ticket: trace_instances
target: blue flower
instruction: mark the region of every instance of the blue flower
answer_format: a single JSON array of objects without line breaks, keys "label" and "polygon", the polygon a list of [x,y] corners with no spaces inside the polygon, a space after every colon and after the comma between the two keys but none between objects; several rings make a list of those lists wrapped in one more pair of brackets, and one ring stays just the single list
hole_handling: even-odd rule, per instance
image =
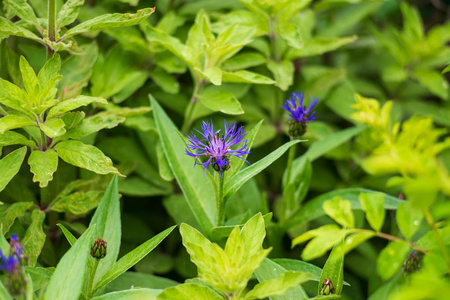
[{"label": "blue flower", "polygon": [[[249,154],[248,141],[247,141],[237,150],[232,150],[231,147],[241,143],[247,132],[243,133],[243,125],[238,130],[235,122],[228,125],[226,121],[224,121],[224,125],[225,129],[222,135],[219,134],[221,130],[214,131],[212,120],[208,122],[203,121],[202,127],[202,131],[195,130],[203,137],[199,140],[193,132],[188,137],[189,142],[186,149],[186,154],[193,157],[196,157],[194,165],[198,164],[204,166],[205,172],[209,164],[215,170],[219,172],[222,177],[222,171],[226,171],[230,167],[229,165],[230,161],[229,156],[235,156],[247,162],[242,156]],[[202,163],[197,161],[201,156],[206,156],[206,161]]]},{"label": "blue flower", "polygon": [[279,106],[285,110],[290,114],[286,116],[292,121],[296,122],[301,123],[305,121],[311,121],[317,118],[314,116],[315,112],[314,110],[310,116],[308,116],[312,109],[318,102],[318,98],[314,98],[314,103],[311,95],[310,98],[310,104],[308,108],[303,104],[304,96],[301,92],[290,93],[290,101],[288,98],[285,102],[284,106]]},{"label": "blue flower", "polygon": [[7,258],[3,253],[1,249],[0,250],[0,270],[3,270],[9,273],[13,272],[16,268],[20,266],[22,252],[23,248],[18,239],[17,235],[13,234],[11,237],[10,246],[11,246],[10,251],[10,256],[9,254]]},{"label": "blue flower", "polygon": [[285,110],[290,114],[286,115],[290,120],[289,129],[289,134],[292,139],[298,139],[306,133],[308,122],[317,118],[314,117],[315,111],[311,112],[312,108],[317,104],[319,98],[312,99],[312,96],[310,96],[310,104],[308,108],[303,104],[304,96],[301,92],[290,93],[290,101],[288,98],[285,102],[284,106],[279,106]]}]

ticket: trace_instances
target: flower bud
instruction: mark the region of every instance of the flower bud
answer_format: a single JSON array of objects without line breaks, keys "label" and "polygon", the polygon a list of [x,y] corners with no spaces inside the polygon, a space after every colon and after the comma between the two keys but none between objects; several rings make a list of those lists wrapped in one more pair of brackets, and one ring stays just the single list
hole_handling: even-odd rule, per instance
[{"label": "flower bud", "polygon": [[405,273],[411,273],[421,268],[421,260],[419,256],[416,252],[417,251],[412,251],[409,255],[408,257],[403,264],[402,269]]},{"label": "flower bud", "polygon": [[319,295],[329,295],[333,293],[333,294],[335,293],[335,289],[330,278],[328,278],[323,281],[321,291],[320,289]]},{"label": "flower bud", "polygon": [[299,139],[306,133],[307,129],[308,121],[297,122],[295,121],[290,121],[289,124],[289,135],[293,140],[295,139]]},{"label": "flower bud", "polygon": [[93,257],[97,259],[101,259],[105,257],[107,253],[107,242],[102,239],[103,238],[98,238],[91,247],[90,254]]}]

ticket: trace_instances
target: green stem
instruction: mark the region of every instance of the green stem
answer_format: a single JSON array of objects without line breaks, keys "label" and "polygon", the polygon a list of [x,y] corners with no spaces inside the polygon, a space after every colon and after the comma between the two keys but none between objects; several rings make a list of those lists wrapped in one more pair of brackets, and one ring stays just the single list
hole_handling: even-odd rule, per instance
[{"label": "green stem", "polygon": [[192,123],[192,116],[194,109],[195,105],[198,101],[198,95],[200,88],[202,84],[199,80],[195,79],[194,81],[195,85],[194,86],[194,90],[187,108],[184,121],[182,127],[182,133],[186,135]]},{"label": "green stem", "polygon": [[223,175],[221,178],[218,172],[215,173],[217,188],[216,200],[217,216],[217,226],[221,226],[224,224],[225,204],[223,195],[224,181]]},{"label": "green stem", "polygon": [[424,215],[426,219],[428,224],[432,230],[444,256],[446,263],[447,271],[449,275],[450,273],[450,258],[445,245],[438,231],[432,216],[428,208],[424,210]]},{"label": "green stem", "polygon": [[91,269],[89,271],[89,277],[87,283],[86,292],[87,290],[87,299],[88,299],[95,295],[92,295],[94,287],[94,285],[93,287],[96,271],[97,269],[99,264],[99,260],[94,258],[93,259],[93,265]]},{"label": "green stem", "polygon": [[47,186],[40,189],[40,204],[41,208],[45,208],[48,201],[48,186]]},{"label": "green stem", "polygon": [[[56,41],[56,0],[48,0],[48,28],[47,26],[49,40],[53,42]],[[49,59],[54,53],[53,49],[52,49],[48,46],[47,45],[48,53],[47,51],[48,56],[47,59]]]},{"label": "green stem", "polygon": [[292,169],[293,159],[294,161],[296,150],[296,144],[295,144],[291,146],[289,150],[287,166],[287,172],[284,186],[284,190],[286,190],[287,186],[289,185]]}]

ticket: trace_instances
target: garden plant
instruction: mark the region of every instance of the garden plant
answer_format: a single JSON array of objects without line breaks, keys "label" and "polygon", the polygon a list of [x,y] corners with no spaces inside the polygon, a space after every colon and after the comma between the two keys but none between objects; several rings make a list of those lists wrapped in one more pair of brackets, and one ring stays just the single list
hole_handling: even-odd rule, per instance
[{"label": "garden plant", "polygon": [[134,299],[175,300],[332,299],[371,300],[450,299],[450,91],[450,6],[444,0],[225,0],[0,0],[0,300],[116,300]]}]

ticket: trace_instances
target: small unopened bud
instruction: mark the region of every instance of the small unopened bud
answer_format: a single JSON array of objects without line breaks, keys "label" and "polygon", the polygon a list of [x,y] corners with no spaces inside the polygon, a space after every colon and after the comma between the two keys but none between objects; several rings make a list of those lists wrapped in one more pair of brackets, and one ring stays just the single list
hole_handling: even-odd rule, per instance
[{"label": "small unopened bud", "polygon": [[107,253],[107,242],[102,239],[103,238],[98,238],[91,247],[90,254],[93,257],[97,259],[101,259],[105,257]]},{"label": "small unopened bud", "polygon": [[324,280],[322,284],[322,287],[319,293],[321,295],[329,295],[333,293],[333,294],[335,293],[335,289],[330,278],[328,278]]},{"label": "small unopened bud", "polygon": [[408,257],[403,264],[402,269],[405,273],[411,273],[421,268],[421,260],[420,256],[415,252],[417,251],[412,251],[409,255]]},{"label": "small unopened bud", "polygon": [[289,124],[289,135],[291,138],[292,139],[298,139],[300,138],[306,133],[307,129],[308,121],[305,120],[301,122],[294,121],[290,121]]}]

